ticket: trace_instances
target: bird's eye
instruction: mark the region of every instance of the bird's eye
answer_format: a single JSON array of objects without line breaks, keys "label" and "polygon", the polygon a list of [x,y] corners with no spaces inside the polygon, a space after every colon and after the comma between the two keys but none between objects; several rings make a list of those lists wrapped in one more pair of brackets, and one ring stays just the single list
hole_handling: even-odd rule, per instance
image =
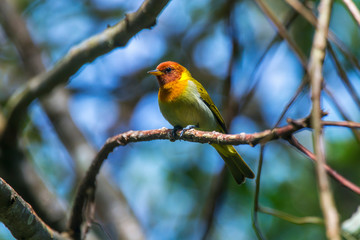
[{"label": "bird's eye", "polygon": [[169,67],[165,69],[165,73],[168,73],[172,71],[172,68]]}]

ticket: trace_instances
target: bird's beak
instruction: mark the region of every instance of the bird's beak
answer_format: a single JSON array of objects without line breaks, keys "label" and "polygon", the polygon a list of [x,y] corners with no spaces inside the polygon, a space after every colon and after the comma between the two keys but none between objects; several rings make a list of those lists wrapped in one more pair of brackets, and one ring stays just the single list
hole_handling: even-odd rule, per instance
[{"label": "bird's beak", "polygon": [[155,76],[160,76],[164,74],[164,73],[160,71],[157,69],[153,70],[146,72],[148,73]]}]

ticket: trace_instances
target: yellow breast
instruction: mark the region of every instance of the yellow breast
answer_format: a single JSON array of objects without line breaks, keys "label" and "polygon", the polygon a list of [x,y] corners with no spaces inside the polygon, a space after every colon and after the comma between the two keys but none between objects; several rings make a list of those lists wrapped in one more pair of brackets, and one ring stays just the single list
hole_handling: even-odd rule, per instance
[{"label": "yellow breast", "polygon": [[181,80],[177,81],[173,81],[166,84],[161,87],[160,87],[159,91],[158,96],[160,102],[168,103],[173,101],[177,99],[183,95],[185,91],[188,84],[188,81],[186,80]]}]

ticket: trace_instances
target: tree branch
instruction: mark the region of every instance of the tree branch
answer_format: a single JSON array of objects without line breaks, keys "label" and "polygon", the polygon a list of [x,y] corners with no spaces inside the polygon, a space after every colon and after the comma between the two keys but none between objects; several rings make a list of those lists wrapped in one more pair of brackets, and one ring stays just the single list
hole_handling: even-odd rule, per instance
[{"label": "tree branch", "polygon": [[[99,172],[103,162],[114,149],[119,146],[123,146],[133,142],[141,142],[155,140],[173,140],[172,129],[160,128],[162,129],[138,131],[129,131],[115,136],[108,139],[96,156],[86,174],[79,187],[70,216],[68,231],[70,235],[78,239],[81,235],[80,230],[86,214],[82,214],[83,209],[86,209],[86,205],[93,203],[88,199],[94,199],[96,177]],[[225,144],[232,145],[247,144],[253,146],[259,143],[265,144],[267,142],[281,138],[288,139],[292,136],[292,134],[302,129],[309,127],[309,118],[305,118],[294,121],[290,121],[288,125],[270,130],[266,130],[262,132],[251,134],[239,133],[241,134],[224,134],[216,132],[210,132],[200,131],[193,129],[186,131],[180,139],[180,129],[175,138],[191,142]],[[323,122],[323,126],[330,125],[343,126],[356,128],[360,128],[360,123],[332,122]]]},{"label": "tree branch", "polygon": [[[326,94],[326,95],[332,103],[337,110],[338,112],[345,121],[350,121],[350,119],[342,108],[341,106],[335,97],[332,93],[327,86],[328,85],[324,85],[324,89],[323,89]],[[351,129],[355,138],[358,143],[360,143],[360,132],[355,129]]]},{"label": "tree branch", "polygon": [[295,53],[303,67],[306,68],[306,65],[307,59],[305,55],[288,33],[285,26],[280,22],[276,16],[266,4],[263,0],[254,0],[257,4],[268,18],[269,18],[276,28],[281,37],[286,40],[290,47]]},{"label": "tree branch", "polygon": [[14,237],[18,239],[57,239],[62,240],[69,239],[61,235],[52,229],[48,226],[39,218],[30,205],[23,200],[1,177],[0,180],[0,221],[4,223],[6,227],[10,230]]},{"label": "tree branch", "polygon": [[355,4],[352,0],[343,0],[344,3],[356,21],[358,25],[359,27],[360,25],[360,12],[356,5]]},{"label": "tree branch", "polygon": [[32,78],[24,88],[12,96],[8,102],[6,107],[8,114],[7,124],[4,133],[2,134],[2,139],[12,138],[21,119],[21,115],[30,103],[35,99],[43,96],[51,91],[56,86],[62,83],[66,83],[70,77],[78,71],[84,64],[92,61],[98,57],[118,47],[125,46],[130,39],[138,32],[145,28],[150,28],[155,25],[156,19],[169,0],[146,0],[136,12],[129,14],[121,21],[114,26],[110,27],[101,33],[86,40],[70,50],[66,56],[62,59],[49,71]]},{"label": "tree branch", "polygon": [[[327,170],[328,174],[341,184],[347,188],[351,190],[357,194],[360,195],[360,187],[354,184],[342,176],[326,164],[324,165],[326,172]],[[288,142],[299,150],[316,163],[317,160],[315,156],[311,151],[306,148],[301,144],[298,141],[293,135],[292,137],[288,139]]]},{"label": "tree branch", "polygon": [[[328,35],[328,39],[336,45],[342,53],[356,68],[360,70],[360,66],[359,62],[357,58],[334,33],[330,30],[329,29]],[[308,22],[314,26],[316,26],[318,21],[315,15],[306,7],[298,0],[286,0],[287,3],[294,9],[304,17]]]},{"label": "tree branch", "polygon": [[323,69],[323,63],[325,55],[325,51],[327,42],[327,37],[330,19],[332,4],[332,0],[321,0],[319,7],[319,16],[311,51],[308,69],[312,90],[312,103],[311,124],[314,129],[313,137],[313,141],[316,159],[316,168],[321,208],[324,216],[327,238],[333,240],[340,240],[340,236],[339,219],[329,182],[326,174],[325,165],[325,158],[324,141],[321,120],[322,115],[321,110],[321,92],[323,84],[323,77],[322,73]]},{"label": "tree branch", "polygon": [[262,240],[265,239],[265,238],[262,232],[258,223],[258,214],[260,206],[259,205],[260,186],[261,170],[262,172],[263,158],[264,150],[265,146],[263,144],[261,147],[259,161],[257,174],[256,179],[256,184],[254,200],[254,204],[252,214],[252,224],[258,239]]},{"label": "tree branch", "polygon": [[[56,88],[54,92],[40,100],[42,106],[54,127],[58,136],[70,154],[76,165],[76,170],[78,179],[83,175],[88,167],[88,164],[84,164],[84,160],[91,159],[96,155],[96,150],[90,145],[72,120],[67,105],[69,95],[67,90],[63,88]],[[11,40],[17,49],[22,60],[25,71],[28,77],[32,77],[46,70],[42,62],[40,50],[33,41],[27,28],[25,21],[8,0],[0,1],[0,21],[7,35]],[[137,233],[137,239],[144,239],[143,231],[120,189],[114,188],[103,175],[99,180],[101,187],[98,200],[102,203],[97,205],[101,210],[105,210],[106,214],[102,215],[106,218],[105,221],[117,226],[117,234],[116,238],[128,239]],[[20,182],[21,178],[17,177],[15,183],[9,182],[25,199],[36,199],[36,202],[29,202],[43,220],[48,224],[53,227],[52,222],[47,219],[54,219],[58,222],[61,218],[61,226],[65,226],[65,211],[62,211],[60,216],[49,211],[50,209],[60,209],[49,205],[58,203],[47,194],[39,194],[39,184],[29,184],[29,181]],[[22,164],[16,164],[15,169],[4,169],[6,175],[16,175],[15,173],[19,172]],[[33,186],[37,187],[35,191],[30,191],[26,194],[18,191],[22,188],[17,188],[17,185],[27,186],[22,189],[33,190]],[[114,206],[118,209],[122,209],[123,212],[114,214],[113,210]],[[12,156],[4,156],[3,159],[9,159],[14,160]],[[32,193],[37,196],[31,198],[25,197]],[[44,201],[38,197],[43,195],[48,201]],[[57,228],[59,232],[65,228]],[[46,211],[46,217],[42,213]],[[83,152],[87,152],[86,157]],[[30,175],[26,171],[26,176]],[[12,179],[4,178],[8,181]],[[131,230],[128,226],[131,225]],[[47,205],[43,203],[50,203]]]},{"label": "tree branch", "polygon": [[285,212],[280,211],[275,209],[270,208],[261,206],[258,207],[260,213],[261,212],[270,215],[274,216],[294,224],[300,225],[307,224],[323,224],[323,220],[321,218],[313,216],[300,217],[294,216]]}]

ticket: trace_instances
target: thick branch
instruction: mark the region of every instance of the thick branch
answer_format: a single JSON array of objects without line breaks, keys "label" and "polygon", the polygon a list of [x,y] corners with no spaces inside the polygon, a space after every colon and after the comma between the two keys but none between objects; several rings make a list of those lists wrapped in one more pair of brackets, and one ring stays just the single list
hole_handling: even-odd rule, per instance
[{"label": "thick branch", "polygon": [[332,4],[332,0],[321,0],[319,7],[319,16],[309,61],[308,70],[311,82],[312,90],[312,105],[311,124],[314,129],[314,147],[316,159],[316,163],[317,177],[321,208],[324,216],[327,238],[333,240],[340,240],[339,219],[329,182],[326,174],[325,165],[325,156],[324,141],[321,120],[321,92],[323,84],[323,77],[322,73],[323,69],[323,63],[325,55],[325,51],[327,42],[326,40],[329,26]]},{"label": "thick branch", "polygon": [[58,233],[46,225],[36,214],[29,204],[24,201],[1,177],[0,180],[0,219],[11,232],[15,238],[20,239],[69,239],[62,236]]},{"label": "thick branch", "polygon": [[67,82],[69,78],[79,70],[84,64],[92,61],[98,57],[118,47],[125,46],[130,39],[138,32],[145,28],[150,28],[155,25],[156,19],[169,0],[146,0],[136,12],[127,15],[124,19],[114,26],[110,27],[103,32],[86,40],[70,50],[66,56],[62,59],[49,71],[32,78],[26,86],[20,91],[12,96],[7,105],[8,117],[7,124],[3,138],[11,137],[16,129],[22,114],[27,107],[33,100],[42,96],[51,91],[57,85]]},{"label": "thick branch", "polygon": [[[96,154],[95,149],[89,145],[85,138],[72,120],[67,107],[67,103],[69,96],[68,91],[63,88],[58,88],[51,94],[39,100],[42,106],[52,123],[60,139],[69,152],[75,162],[79,177],[83,175],[88,167],[87,163],[85,167],[84,161],[93,158]],[[40,50],[33,41],[27,28],[25,21],[15,9],[9,0],[0,1],[0,21],[7,35],[11,40],[18,51],[26,73],[28,77],[32,77],[46,70],[42,62]],[[102,203],[97,205],[101,210],[105,210],[106,221],[117,226],[117,234],[116,238],[129,239],[134,236],[138,239],[144,239],[143,231],[120,189],[115,189],[104,176],[98,180],[102,187],[99,191],[99,196],[98,200]],[[36,181],[28,181],[22,182],[20,177],[16,177],[16,183],[9,182],[26,200],[34,199],[39,201],[33,202],[29,202],[43,220],[48,224],[53,227],[53,222],[58,223],[61,218],[61,226],[65,225],[65,211],[55,215],[54,212],[46,211],[46,217],[42,213],[46,210],[60,209],[48,204],[56,204],[57,202],[52,199],[53,196],[45,193],[39,194],[40,191],[38,181],[34,184],[28,184]],[[15,176],[20,170],[21,164],[16,164],[14,168],[8,169],[4,169],[5,176],[11,175]],[[14,161],[14,157],[8,157],[4,156],[3,159]],[[29,190],[28,194],[18,191],[22,189]],[[123,211],[114,213],[113,210],[114,207]],[[35,197],[26,197],[31,193],[35,194]],[[18,188],[18,184],[26,187]],[[8,182],[12,178],[5,178]],[[32,192],[33,187],[38,188]],[[44,196],[41,200],[38,196]],[[63,230],[63,228],[59,228],[55,230]],[[47,219],[54,219],[52,222]],[[87,152],[86,156],[82,153]],[[29,175],[27,170],[26,177]],[[8,166],[5,162],[4,166]]]}]

